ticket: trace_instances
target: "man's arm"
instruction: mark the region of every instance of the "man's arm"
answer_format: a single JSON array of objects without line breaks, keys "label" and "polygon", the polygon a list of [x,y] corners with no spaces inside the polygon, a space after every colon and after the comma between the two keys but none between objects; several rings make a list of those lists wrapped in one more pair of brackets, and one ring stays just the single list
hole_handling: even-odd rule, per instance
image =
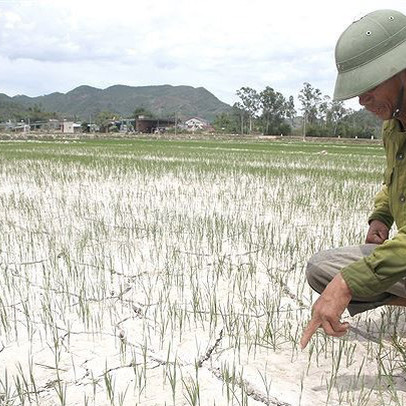
[{"label": "man's arm", "polygon": [[306,346],[311,337],[319,327],[322,327],[326,334],[339,337],[345,334],[348,328],[348,324],[340,322],[340,318],[353,296],[360,297],[368,297],[377,295],[385,291],[399,280],[406,276],[406,226],[398,230],[397,234],[390,240],[386,240],[383,244],[377,246],[370,255],[359,260],[342,269],[340,273],[329,283],[313,307],[312,318],[304,332],[301,341],[302,349]]},{"label": "man's arm", "polygon": [[312,318],[305,330],[301,339],[301,348],[304,349],[311,338],[318,328],[321,326],[326,334],[336,337],[340,337],[346,334],[349,324],[340,322],[341,315],[347,307],[351,299],[352,295],[350,290],[347,284],[340,274],[337,274],[327,286],[313,306],[312,311]]},{"label": "man's arm", "polygon": [[397,234],[391,239],[376,247],[370,255],[359,260],[347,266],[341,270],[341,274],[354,296],[363,297],[375,296],[385,291],[399,280],[406,276],[406,225],[398,230]]},{"label": "man's arm", "polygon": [[[356,262],[351,266],[344,268],[344,272],[337,275],[327,286],[312,308],[312,317],[303,334],[300,347],[304,348],[318,328],[322,327],[326,334],[337,337],[345,335],[349,327],[348,323],[341,323],[340,319],[342,314],[347,307],[353,295],[365,296],[372,295],[371,290],[382,288],[377,286],[376,279],[379,275],[387,273],[384,268],[392,266],[390,258],[393,253],[393,246],[403,246],[403,257],[406,257],[406,232],[399,230],[398,234],[394,239],[395,243],[388,247],[389,241],[385,245],[385,249],[379,251],[378,255],[368,261],[362,260]],[[388,238],[389,232],[394,220],[389,208],[389,202],[388,187],[384,184],[382,188],[376,195],[374,201],[374,210],[369,219],[369,228],[366,239],[366,243],[383,244]],[[390,283],[393,284],[406,274],[406,265],[399,264],[393,267],[389,277]],[[385,183],[390,183],[391,172],[385,179]],[[369,287],[368,294],[363,287],[365,281]],[[370,266],[379,273],[369,272]],[[383,261],[385,256],[389,256],[389,260]]]}]

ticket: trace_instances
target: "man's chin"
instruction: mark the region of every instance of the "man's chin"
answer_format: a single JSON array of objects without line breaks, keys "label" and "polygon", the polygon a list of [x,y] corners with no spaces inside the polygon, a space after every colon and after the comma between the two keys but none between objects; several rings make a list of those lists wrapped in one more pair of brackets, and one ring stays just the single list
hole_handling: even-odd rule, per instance
[{"label": "man's chin", "polygon": [[387,120],[391,118],[392,118],[392,113],[386,109],[372,109],[366,108],[366,109],[377,117],[382,120]]}]

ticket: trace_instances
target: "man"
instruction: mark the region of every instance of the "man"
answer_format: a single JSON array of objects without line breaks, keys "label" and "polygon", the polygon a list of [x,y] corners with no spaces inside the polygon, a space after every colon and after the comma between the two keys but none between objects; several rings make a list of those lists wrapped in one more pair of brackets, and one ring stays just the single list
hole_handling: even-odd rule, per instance
[{"label": "man", "polygon": [[[302,336],[301,347],[305,347],[317,329],[321,327],[326,334],[339,338],[347,332],[349,325],[339,321],[346,307],[352,315],[384,305],[406,306],[406,231],[406,31],[406,15],[392,10],[378,10],[367,15],[349,26],[340,37],[336,46],[336,64],[338,72],[334,94],[334,100],[343,100],[358,96],[360,104],[383,120],[383,139],[386,153],[387,167],[385,171],[383,188],[375,197],[375,209],[369,219],[369,228],[364,245],[334,249],[315,254],[309,261],[306,274],[310,286],[321,294],[313,307],[312,318]],[[397,233],[392,239],[388,240],[389,231],[393,223],[398,227]]]}]

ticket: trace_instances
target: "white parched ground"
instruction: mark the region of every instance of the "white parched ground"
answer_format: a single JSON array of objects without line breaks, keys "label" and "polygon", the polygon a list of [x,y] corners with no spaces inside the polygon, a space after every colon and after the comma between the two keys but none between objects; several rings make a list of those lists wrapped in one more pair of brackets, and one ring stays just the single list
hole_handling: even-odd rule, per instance
[{"label": "white parched ground", "polygon": [[311,305],[317,297],[307,285],[304,274],[307,259],[318,250],[363,242],[374,195],[379,189],[384,162],[383,152],[378,144],[331,144],[290,142],[173,141],[139,140],[132,141],[4,142],[0,144],[0,405],[120,405],[281,405],[404,405],[406,398],[404,335],[405,312],[388,306],[350,319],[351,331],[344,339],[332,339],[318,332],[304,352],[300,350],[299,339],[310,315]]}]

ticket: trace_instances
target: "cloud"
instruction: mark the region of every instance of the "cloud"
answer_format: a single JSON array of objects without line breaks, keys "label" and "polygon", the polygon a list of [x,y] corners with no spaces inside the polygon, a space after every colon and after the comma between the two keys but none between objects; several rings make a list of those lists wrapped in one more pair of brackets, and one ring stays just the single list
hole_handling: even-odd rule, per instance
[{"label": "cloud", "polygon": [[[140,85],[171,83],[205,87],[227,102],[235,102],[235,90],[243,86],[252,86],[259,90],[269,85],[286,95],[297,94],[305,80],[324,92],[331,94],[335,79],[334,48],[336,40],[345,27],[357,17],[382,6],[378,0],[342,1],[338,3],[315,0],[311,2],[293,1],[278,2],[267,0],[221,0],[179,0],[175,3],[162,0],[148,2],[117,0],[113,3],[99,0],[49,0],[0,2],[0,83],[5,92],[40,94],[50,91],[66,91],[84,83],[98,87],[108,86],[117,83]],[[387,0],[384,6],[402,10],[403,0]]]}]

